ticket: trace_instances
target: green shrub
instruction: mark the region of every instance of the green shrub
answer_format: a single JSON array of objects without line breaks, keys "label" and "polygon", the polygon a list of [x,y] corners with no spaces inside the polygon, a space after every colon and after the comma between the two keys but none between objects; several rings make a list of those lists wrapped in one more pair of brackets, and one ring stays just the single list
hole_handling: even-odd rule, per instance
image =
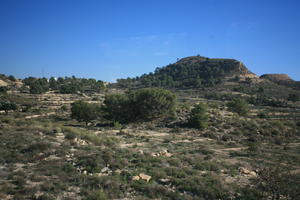
[{"label": "green shrub", "polygon": [[102,190],[98,190],[96,191],[95,191],[90,194],[86,197],[86,200],[107,200],[108,198],[107,194]]},{"label": "green shrub", "polygon": [[73,132],[68,132],[65,134],[65,138],[71,140],[75,139],[75,138],[79,136],[75,133]]},{"label": "green shrub", "polygon": [[233,100],[228,103],[227,105],[230,111],[235,112],[242,116],[246,116],[247,115],[249,111],[249,107],[246,101],[240,98],[237,98]]},{"label": "green shrub", "polygon": [[219,165],[217,163],[213,162],[205,161],[206,162],[200,161],[197,164],[196,162],[195,168],[199,170],[206,171],[219,171]]}]

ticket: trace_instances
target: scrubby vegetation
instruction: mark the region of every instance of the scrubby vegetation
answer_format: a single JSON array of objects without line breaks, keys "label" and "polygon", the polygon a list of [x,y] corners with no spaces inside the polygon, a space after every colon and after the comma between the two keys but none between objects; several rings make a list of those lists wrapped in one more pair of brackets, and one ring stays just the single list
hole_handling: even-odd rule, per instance
[{"label": "scrubby vegetation", "polygon": [[[249,72],[236,60],[210,59],[198,56],[181,60],[175,64],[159,69],[155,73],[109,85],[106,90],[100,85],[104,84],[91,79],[64,78],[50,79],[27,78],[23,81],[0,75],[0,79],[6,84],[0,94],[0,199],[167,199],[190,200],[202,199],[209,200],[222,199],[226,200],[273,199],[281,199],[294,200],[299,199],[300,141],[300,116],[298,96],[300,92],[294,88],[256,78],[242,77]],[[160,88],[139,88],[148,85],[172,88],[172,91]],[[189,84],[196,80],[197,74],[201,81],[200,85]],[[173,86],[167,77],[173,73]],[[214,69],[222,67],[224,72]]]}]

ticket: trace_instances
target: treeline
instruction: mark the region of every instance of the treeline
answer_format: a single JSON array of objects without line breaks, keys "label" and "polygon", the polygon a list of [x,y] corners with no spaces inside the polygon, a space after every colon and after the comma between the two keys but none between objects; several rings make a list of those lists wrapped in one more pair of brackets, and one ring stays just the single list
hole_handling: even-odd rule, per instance
[{"label": "treeline", "polygon": [[24,79],[23,82],[25,85],[29,86],[29,92],[33,94],[39,94],[44,93],[50,90],[52,90],[56,91],[60,93],[68,94],[82,92],[99,92],[105,89],[105,85],[103,81],[93,79],[77,78],[74,76],[70,77],[61,77],[57,78],[51,77],[49,80],[45,78],[41,78],[29,77]]},{"label": "treeline", "polygon": [[[168,90],[157,88],[146,88],[127,92],[123,94],[112,94],[106,95],[103,105],[99,105],[82,101],[77,101],[72,104],[71,111],[71,118],[80,122],[84,122],[87,124],[94,120],[105,120],[110,122],[123,124],[135,122],[140,122],[156,120],[162,121],[166,119],[172,120],[176,119],[177,104],[177,98],[175,94]],[[190,112],[185,125],[191,127],[199,129],[203,129],[208,127],[208,122],[209,116],[207,110],[207,104],[199,103],[194,105]],[[229,110],[241,116],[247,116],[249,109],[247,102],[240,98],[236,98],[227,104]]]},{"label": "treeline", "polygon": [[145,74],[140,77],[123,79],[118,79],[117,82],[120,87],[130,87],[134,86],[147,87],[154,87],[177,88],[192,88],[204,86],[213,86],[222,82],[222,79],[226,76],[238,72],[242,70],[247,70],[241,63],[235,60],[231,59],[211,59],[199,56],[194,56],[183,59],[175,63],[162,68],[156,68],[154,73]]}]

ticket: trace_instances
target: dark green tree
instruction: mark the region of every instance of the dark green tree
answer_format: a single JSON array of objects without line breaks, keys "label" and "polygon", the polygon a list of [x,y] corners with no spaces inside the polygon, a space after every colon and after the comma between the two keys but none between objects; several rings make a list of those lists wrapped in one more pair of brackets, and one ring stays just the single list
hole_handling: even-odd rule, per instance
[{"label": "dark green tree", "polygon": [[122,123],[137,121],[148,121],[169,116],[173,116],[175,114],[176,102],[176,97],[171,91],[155,88],[147,88],[129,92],[124,94],[118,94],[108,95],[105,97],[103,110],[106,114],[106,118],[113,121],[118,121]]},{"label": "dark green tree", "polygon": [[53,90],[57,90],[58,88],[58,84],[54,77],[51,77],[49,80],[49,87]]},{"label": "dark green tree", "polygon": [[205,104],[201,103],[200,103],[196,105],[195,105],[193,109],[191,111],[188,120],[189,125],[194,128],[201,129],[207,128],[208,126],[208,121],[207,106]]},{"label": "dark green tree", "polygon": [[4,86],[0,86],[0,93],[6,93],[8,90],[8,88]]},{"label": "dark green tree", "polygon": [[12,81],[16,81],[16,78],[12,75],[11,75],[7,78]]},{"label": "dark green tree", "polygon": [[17,110],[18,107],[17,106],[15,103],[7,102],[2,102],[4,103],[0,103],[0,110],[4,110],[7,114],[9,110]]},{"label": "dark green tree", "polygon": [[39,94],[47,92],[49,89],[49,84],[46,78],[40,78],[38,79],[33,79],[29,80],[28,85],[29,83],[30,89],[30,93],[35,94]]},{"label": "dark green tree", "polygon": [[290,101],[291,101],[295,102],[300,100],[300,95],[296,94],[289,94],[288,99]]},{"label": "dark green tree", "polygon": [[71,118],[74,119],[75,119],[80,122],[85,122],[86,124],[86,125],[93,120],[97,119],[99,112],[99,108],[98,106],[94,104],[90,104],[81,100],[77,101],[75,101],[71,106]]}]

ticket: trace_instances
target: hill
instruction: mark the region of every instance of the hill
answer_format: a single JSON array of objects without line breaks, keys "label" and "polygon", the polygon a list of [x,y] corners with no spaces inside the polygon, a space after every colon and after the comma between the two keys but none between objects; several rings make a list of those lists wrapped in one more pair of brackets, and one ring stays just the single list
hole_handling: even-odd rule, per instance
[{"label": "hill", "polygon": [[175,63],[166,66],[161,68],[156,68],[154,73],[145,74],[140,77],[133,79],[118,79],[118,84],[122,86],[126,86],[149,87],[155,87],[178,88],[192,88],[206,86],[213,86],[225,82],[230,79],[251,78],[258,78],[256,75],[249,71],[243,63],[237,60],[233,59],[213,59],[205,57],[199,56],[191,56],[179,60]]},{"label": "hill", "polygon": [[282,85],[286,87],[291,88],[298,90],[300,89],[300,81],[296,81],[291,78],[286,74],[265,74],[259,77],[262,79],[267,80],[268,80],[275,83],[279,85]]},{"label": "hill", "polygon": [[243,96],[247,96],[252,99],[251,102],[269,102],[263,105],[274,105],[274,101],[278,102],[280,101],[287,100],[291,94],[299,96],[300,95],[299,90],[300,86],[299,82],[291,80],[287,75],[264,75],[260,77],[253,73],[240,61],[233,59],[211,58],[200,56],[190,56],[179,60],[175,63],[159,68],[154,71],[136,78],[118,79],[117,84],[113,84],[112,87],[117,87],[122,88],[133,89],[149,87],[160,87],[178,91],[182,89],[182,93],[191,92],[199,97],[210,98],[217,100],[231,99],[233,95]]},{"label": "hill", "polygon": [[276,81],[274,82],[279,81],[295,81],[286,74],[262,74],[264,75],[260,76],[260,78],[269,79],[267,80]]}]

